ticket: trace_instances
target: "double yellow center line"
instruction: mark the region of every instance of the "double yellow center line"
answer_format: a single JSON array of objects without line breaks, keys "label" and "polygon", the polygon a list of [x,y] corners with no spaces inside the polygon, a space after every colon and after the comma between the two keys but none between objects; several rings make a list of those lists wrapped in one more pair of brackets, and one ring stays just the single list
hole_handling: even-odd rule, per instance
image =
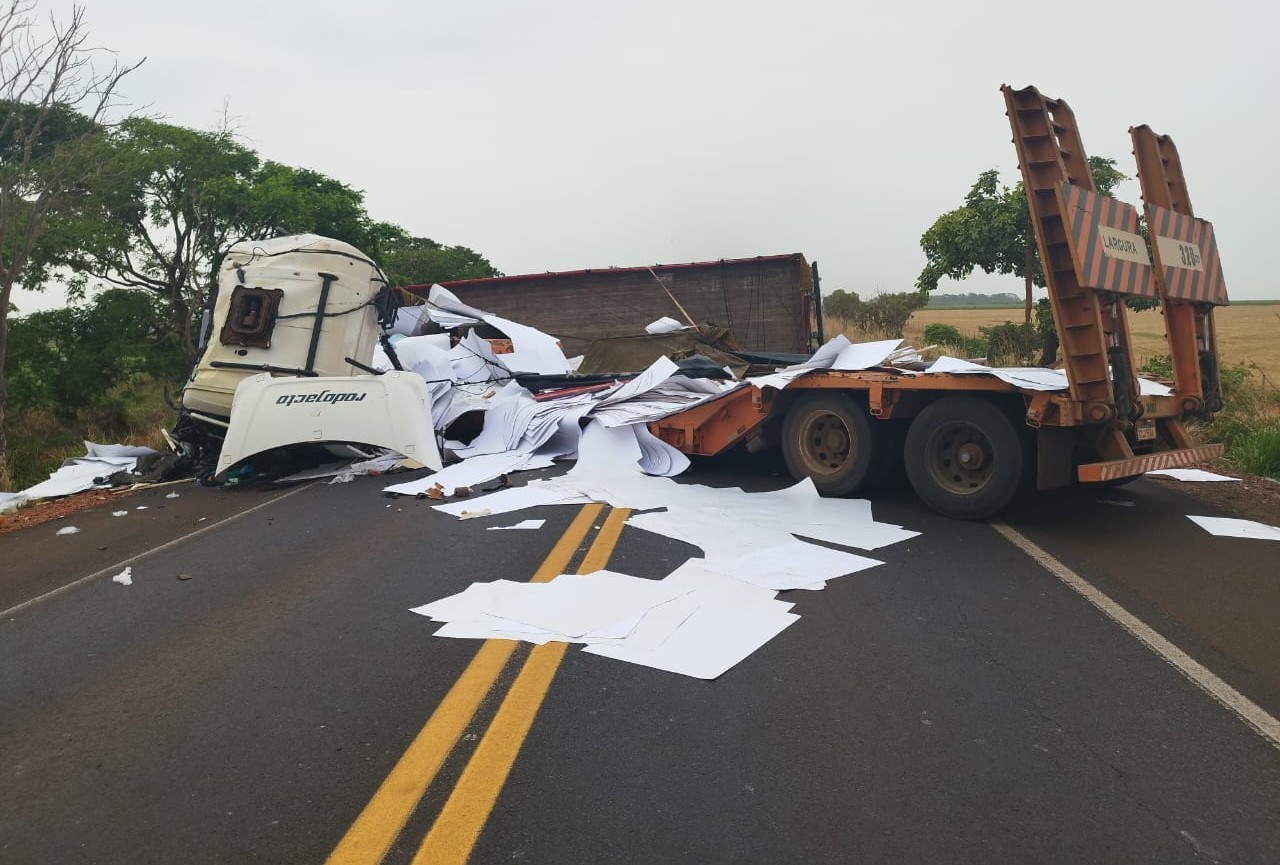
[{"label": "double yellow center line", "polygon": [[[489,640],[485,642],[328,858],[327,865],[375,865],[383,860],[483,702],[497,684],[518,643],[511,640]],[[535,647],[529,654],[413,860],[414,865],[465,863],[494,805],[568,647],[566,643],[554,642]],[[547,582],[565,571],[589,535],[604,506],[585,505],[529,581]],[[611,511],[576,570],[587,574],[605,567],[630,512],[624,508]]]}]

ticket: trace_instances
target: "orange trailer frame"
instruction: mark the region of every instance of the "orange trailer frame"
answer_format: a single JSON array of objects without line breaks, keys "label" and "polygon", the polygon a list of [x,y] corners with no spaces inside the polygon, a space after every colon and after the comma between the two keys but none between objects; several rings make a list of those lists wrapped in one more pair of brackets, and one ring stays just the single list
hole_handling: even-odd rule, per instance
[{"label": "orange trailer frame", "polygon": [[[1064,392],[1026,390],[988,375],[915,373],[887,368],[854,372],[817,371],[805,374],[780,390],[744,385],[716,399],[650,424],[652,433],[686,454],[711,456],[745,441],[752,449],[780,439],[792,474],[809,476],[828,494],[850,493],[874,480],[900,451],[914,489],[929,505],[949,516],[980,519],[1007,506],[1031,463],[1037,488],[1044,490],[1082,483],[1120,482],[1151,470],[1188,466],[1222,455],[1223,445],[1195,445],[1182,423],[1190,415],[1206,416],[1221,407],[1211,306],[1227,302],[1211,225],[1192,216],[1175,147],[1143,126],[1132,129],[1149,225],[1161,218],[1150,250],[1136,208],[1096,192],[1073,113],[1064,101],[1042,96],[1033,86],[1018,91],[1004,85],[1003,91],[1069,385]],[[1170,395],[1142,395],[1132,352],[1125,306],[1126,296],[1160,298],[1165,312],[1176,381]]]}]

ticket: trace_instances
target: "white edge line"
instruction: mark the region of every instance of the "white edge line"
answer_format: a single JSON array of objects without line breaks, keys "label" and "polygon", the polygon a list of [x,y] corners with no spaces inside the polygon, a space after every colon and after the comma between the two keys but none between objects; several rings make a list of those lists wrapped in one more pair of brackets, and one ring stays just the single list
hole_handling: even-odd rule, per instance
[{"label": "white edge line", "polygon": [[1280,722],[1157,632],[1023,535],[1005,523],[992,520],[990,525],[999,533],[1173,666],[1195,685],[1251,726],[1275,747],[1280,748]]},{"label": "white edge line", "polygon": [[147,557],[234,521],[271,505],[315,485],[314,483],[302,486],[241,512],[155,547],[38,596],[0,612],[0,619],[7,618],[46,601],[128,566]]}]

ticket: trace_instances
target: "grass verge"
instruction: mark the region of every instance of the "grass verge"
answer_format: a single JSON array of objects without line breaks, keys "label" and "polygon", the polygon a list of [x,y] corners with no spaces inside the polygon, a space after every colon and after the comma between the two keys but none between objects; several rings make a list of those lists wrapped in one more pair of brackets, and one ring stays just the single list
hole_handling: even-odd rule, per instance
[{"label": "grass verge", "polygon": [[165,445],[160,430],[172,425],[173,413],[164,402],[165,382],[148,377],[121,384],[108,391],[99,406],[60,413],[47,408],[30,409],[11,416],[8,432],[8,461],[14,477],[14,490],[21,490],[43,481],[68,458],[85,455],[84,441],[144,445],[159,449]]}]

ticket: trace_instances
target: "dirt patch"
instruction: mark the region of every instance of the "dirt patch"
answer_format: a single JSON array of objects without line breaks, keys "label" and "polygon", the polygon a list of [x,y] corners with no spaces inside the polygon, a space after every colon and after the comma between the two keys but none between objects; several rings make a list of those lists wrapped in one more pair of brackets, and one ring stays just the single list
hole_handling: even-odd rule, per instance
[{"label": "dirt patch", "polygon": [[1163,477],[1153,477],[1149,479],[1193,497],[1215,508],[1238,518],[1255,520],[1273,526],[1280,526],[1280,482],[1254,475],[1242,474],[1223,467],[1210,467],[1213,472],[1241,478],[1238,482],[1185,482]]},{"label": "dirt patch", "polygon": [[12,512],[0,516],[0,535],[13,531],[61,519],[81,512],[101,504],[118,501],[137,490],[131,489],[117,491],[109,490],[91,490],[68,496],[52,499],[41,500]]}]

